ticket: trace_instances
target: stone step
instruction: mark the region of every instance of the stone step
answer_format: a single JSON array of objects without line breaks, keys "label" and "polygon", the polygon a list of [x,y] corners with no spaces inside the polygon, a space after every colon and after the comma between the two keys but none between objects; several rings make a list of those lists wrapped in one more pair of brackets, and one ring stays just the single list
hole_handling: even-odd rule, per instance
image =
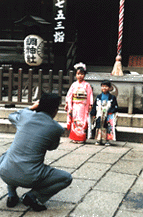
[{"label": "stone step", "polygon": [[[9,114],[15,112],[20,109],[24,109],[22,108],[5,108],[1,107],[0,110],[0,119],[8,119]],[[66,122],[67,116],[67,114],[64,110],[63,112],[63,108],[60,108],[57,115],[56,114],[55,120],[59,122]]]},{"label": "stone step", "polygon": [[[142,128],[143,128],[143,114],[133,114],[121,113],[117,113],[117,126],[125,127]],[[14,112],[18,110],[17,108],[0,108],[0,119],[8,119],[9,114]],[[67,117],[67,113],[62,109],[60,110],[59,110],[55,118],[55,120],[59,122],[66,123]]]},{"label": "stone step", "polygon": [[[141,114],[133,114],[121,113],[117,113],[117,122],[116,127],[117,135],[117,139],[121,141],[139,142],[143,142],[143,115]],[[18,110],[17,108],[11,108],[9,109],[5,108],[1,108],[0,111],[0,133],[15,133],[16,131],[15,127],[12,125],[8,119],[8,116],[9,114]],[[67,130],[66,125],[67,115],[65,111],[61,110],[59,110],[55,118],[54,119],[60,123],[63,127],[65,130],[65,132],[63,136],[67,136],[69,135],[69,131]]]},{"label": "stone step", "polygon": [[139,128],[143,128],[143,114],[133,114],[121,113],[117,113],[117,126],[128,127]]},{"label": "stone step", "polygon": [[[141,128],[125,127],[116,127],[116,133],[117,141],[123,141],[132,142],[136,142],[143,143],[143,129]],[[16,128],[12,125],[8,119],[0,119],[0,133],[14,133],[16,132]],[[68,137],[69,135],[69,131],[67,130],[66,123],[60,122],[59,123],[65,130],[64,134],[61,136]]]},{"label": "stone step", "polygon": [[[11,124],[11,122],[7,119],[0,119],[0,133],[15,133],[16,131],[16,130],[15,126]],[[66,127],[66,123],[60,123],[59,121],[59,123],[65,130],[66,131],[67,131]],[[65,132],[64,136],[66,136],[67,135],[68,137],[68,132]]]}]

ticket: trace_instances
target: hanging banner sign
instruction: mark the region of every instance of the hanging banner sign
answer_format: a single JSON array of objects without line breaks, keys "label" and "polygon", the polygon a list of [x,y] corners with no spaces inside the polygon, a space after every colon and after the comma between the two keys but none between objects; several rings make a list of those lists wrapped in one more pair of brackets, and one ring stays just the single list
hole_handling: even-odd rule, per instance
[{"label": "hanging banner sign", "polygon": [[26,63],[31,66],[36,66],[40,65],[43,61],[44,51],[44,41],[40,36],[34,35],[28,35],[24,40],[24,58]]},{"label": "hanging banner sign", "polygon": [[65,18],[66,12],[66,0],[53,0],[54,6],[53,4],[54,10],[53,9],[54,13],[54,33],[53,35],[54,39],[54,43],[64,43],[65,41],[65,28],[66,16]]},{"label": "hanging banner sign", "polygon": [[66,59],[66,3],[67,5],[66,0],[53,0],[53,43],[54,59],[54,63],[55,67],[54,71],[56,71],[56,72],[61,69],[63,70],[65,69]]}]

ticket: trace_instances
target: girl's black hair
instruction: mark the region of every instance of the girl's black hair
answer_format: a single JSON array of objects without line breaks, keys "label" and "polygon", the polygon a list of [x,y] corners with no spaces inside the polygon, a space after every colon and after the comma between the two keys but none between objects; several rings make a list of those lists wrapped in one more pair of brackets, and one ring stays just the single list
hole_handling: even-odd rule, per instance
[{"label": "girl's black hair", "polygon": [[87,73],[86,69],[85,71],[83,67],[78,67],[76,70],[76,72],[79,70],[85,74]]},{"label": "girl's black hair", "polygon": [[101,82],[101,86],[103,85],[107,85],[110,89],[111,85],[111,82],[108,80],[104,80]]}]

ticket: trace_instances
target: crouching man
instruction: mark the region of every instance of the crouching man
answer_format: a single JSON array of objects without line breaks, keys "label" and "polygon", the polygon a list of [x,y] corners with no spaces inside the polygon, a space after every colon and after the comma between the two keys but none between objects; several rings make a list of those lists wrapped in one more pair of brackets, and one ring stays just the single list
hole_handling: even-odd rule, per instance
[{"label": "crouching man", "polygon": [[0,158],[0,175],[3,181],[7,184],[8,190],[7,206],[12,207],[16,206],[19,201],[19,198],[17,194],[16,189],[18,186],[26,188],[30,188],[30,190],[22,196],[22,200],[24,205],[29,206],[35,211],[39,211],[46,210],[46,206],[44,204],[48,199],[61,190],[65,188],[71,184],[72,180],[71,174],[65,171],[56,169],[44,164],[44,157],[47,150],[49,151],[53,150],[57,148],[59,144],[60,138],[64,130],[57,122],[53,119],[57,113],[61,98],[57,94],[44,93],[39,101],[34,104],[30,108],[26,108],[18,111],[9,115],[9,119],[11,123],[15,125],[17,129],[14,140],[7,152],[3,154]]}]

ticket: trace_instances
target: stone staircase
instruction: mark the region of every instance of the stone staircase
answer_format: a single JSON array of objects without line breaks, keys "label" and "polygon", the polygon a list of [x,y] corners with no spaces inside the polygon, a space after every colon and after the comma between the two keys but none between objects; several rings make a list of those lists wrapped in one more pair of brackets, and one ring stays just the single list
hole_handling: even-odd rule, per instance
[{"label": "stone staircase", "polygon": [[[117,122],[116,126],[117,134],[117,140],[121,141],[136,142],[143,142],[143,114],[133,114],[121,113],[117,113]],[[21,108],[7,108],[1,107],[0,110],[0,133],[15,133],[16,131],[15,127],[12,125],[8,119],[8,115],[13,112],[17,111],[19,109],[23,109]],[[63,107],[61,107],[58,112],[55,118],[56,122],[57,121],[65,128],[65,132],[63,136],[68,136],[69,134],[68,130],[66,128],[66,117],[67,119],[66,113],[63,109]]]}]

